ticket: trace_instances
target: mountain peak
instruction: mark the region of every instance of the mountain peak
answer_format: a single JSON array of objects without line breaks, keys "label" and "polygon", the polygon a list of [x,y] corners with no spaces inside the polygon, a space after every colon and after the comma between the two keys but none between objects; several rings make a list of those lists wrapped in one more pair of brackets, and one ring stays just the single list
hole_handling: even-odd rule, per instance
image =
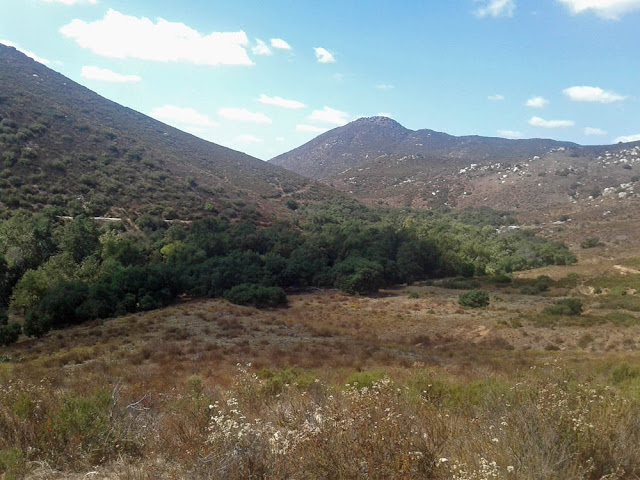
[{"label": "mountain peak", "polygon": [[398,127],[405,128],[399,123],[390,117],[382,116],[374,116],[370,117],[362,117],[350,123],[356,125],[370,125],[387,126]]},{"label": "mountain peak", "polygon": [[305,176],[317,179],[328,179],[362,163],[383,156],[389,156],[399,159],[407,157],[417,157],[433,159],[449,159],[453,161],[468,160],[472,163],[494,160],[498,162],[527,158],[546,153],[553,148],[578,146],[572,143],[538,139],[524,140],[509,140],[490,137],[470,136],[458,137],[428,129],[412,130],[406,128],[391,118],[379,116],[361,118],[341,127],[336,128],[287,153],[274,158],[271,162]]}]

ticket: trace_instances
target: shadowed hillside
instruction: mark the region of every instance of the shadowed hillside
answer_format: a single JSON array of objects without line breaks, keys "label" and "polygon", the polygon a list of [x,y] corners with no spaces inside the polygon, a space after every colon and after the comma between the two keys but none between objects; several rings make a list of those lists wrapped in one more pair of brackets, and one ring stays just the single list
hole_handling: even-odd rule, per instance
[{"label": "shadowed hillside", "polygon": [[93,215],[133,216],[147,213],[169,218],[191,218],[213,213],[231,218],[264,219],[290,210],[283,204],[292,196],[299,200],[325,199],[333,195],[329,189],[245,154],[197,138],[108,100],[38,63],[12,48],[0,44],[0,189],[0,209],[5,211],[20,207],[32,210],[55,207],[59,214],[72,215],[84,212]]}]

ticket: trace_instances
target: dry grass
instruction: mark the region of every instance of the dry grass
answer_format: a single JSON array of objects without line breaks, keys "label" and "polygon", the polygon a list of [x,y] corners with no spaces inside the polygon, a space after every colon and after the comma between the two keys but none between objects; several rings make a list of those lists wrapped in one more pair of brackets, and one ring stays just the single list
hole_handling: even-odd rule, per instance
[{"label": "dry grass", "polygon": [[[477,311],[459,308],[455,291],[425,286],[386,291],[375,297],[351,297],[333,291],[291,296],[289,308],[261,311],[216,300],[191,301],[160,310],[72,328],[37,340],[24,340],[2,352],[0,367],[0,467],[6,478],[104,478],[141,479],[164,478],[436,478],[480,479],[485,478],[554,479],[639,478],[640,355],[636,352],[637,327],[610,324],[537,327],[530,319],[564,289],[552,290],[543,297],[519,294],[518,287],[491,287],[492,306]],[[587,315],[608,314],[596,308]],[[418,292],[418,298],[408,298],[408,291]]]}]

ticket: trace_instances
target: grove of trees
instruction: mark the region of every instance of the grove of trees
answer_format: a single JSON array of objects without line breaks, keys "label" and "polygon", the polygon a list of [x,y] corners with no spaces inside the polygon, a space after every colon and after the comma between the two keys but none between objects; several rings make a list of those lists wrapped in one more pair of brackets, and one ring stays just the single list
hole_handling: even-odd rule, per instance
[{"label": "grove of trees", "polygon": [[[215,217],[190,224],[171,224],[147,215],[137,219],[138,228],[126,230],[119,225],[100,225],[85,216],[63,221],[52,214],[17,211],[0,223],[0,308],[23,320],[21,329],[26,335],[39,336],[51,330],[97,318],[105,318],[167,305],[179,295],[225,298],[236,303],[266,307],[286,304],[285,289],[314,287],[339,289],[352,294],[370,294],[385,286],[445,276],[496,274],[551,264],[569,264],[576,260],[565,246],[538,238],[524,230],[498,234],[498,227],[514,222],[508,215],[490,210],[426,212],[375,210],[356,202],[341,200],[299,208],[299,220],[277,223],[265,228],[247,222],[233,224]],[[11,343],[21,327],[7,321],[4,312],[0,317],[0,343]]]}]

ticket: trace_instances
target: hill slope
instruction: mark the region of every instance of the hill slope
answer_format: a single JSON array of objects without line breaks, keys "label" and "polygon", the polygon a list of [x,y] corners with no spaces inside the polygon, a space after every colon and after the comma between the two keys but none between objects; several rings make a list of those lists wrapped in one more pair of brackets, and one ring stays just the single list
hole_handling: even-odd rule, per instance
[{"label": "hill slope", "polygon": [[515,140],[475,136],[466,136],[458,137],[426,129],[414,131],[407,129],[392,119],[384,117],[371,117],[360,119],[325,133],[297,148],[274,158],[270,162],[305,176],[317,179],[327,179],[364,162],[384,155],[397,157],[411,155],[429,158],[434,157],[453,160],[496,161],[507,159],[526,158],[544,153],[552,148],[577,146],[573,143],[539,139]]},{"label": "hill slope", "polygon": [[634,188],[640,179],[640,142],[605,146],[582,146],[572,143],[541,139],[513,140],[475,136],[457,137],[429,130],[410,131],[391,119],[381,117],[361,119],[328,132],[294,150],[275,158],[270,161],[307,176],[321,179],[330,185],[369,203],[384,204],[398,207],[435,208],[444,206],[461,208],[487,206],[492,208],[513,210],[530,216],[530,220],[554,220],[565,214],[579,214],[591,221],[613,213],[614,218],[627,215],[638,201]]},{"label": "hill slope", "polygon": [[1,210],[20,207],[35,210],[53,206],[62,214],[73,214],[84,211],[92,215],[135,215],[149,213],[169,218],[188,218],[213,212],[230,217],[265,218],[287,211],[284,201],[293,194],[299,200],[332,197],[331,190],[299,176],[242,153],[199,139],[104,98],[12,49],[0,44],[0,162]]}]

